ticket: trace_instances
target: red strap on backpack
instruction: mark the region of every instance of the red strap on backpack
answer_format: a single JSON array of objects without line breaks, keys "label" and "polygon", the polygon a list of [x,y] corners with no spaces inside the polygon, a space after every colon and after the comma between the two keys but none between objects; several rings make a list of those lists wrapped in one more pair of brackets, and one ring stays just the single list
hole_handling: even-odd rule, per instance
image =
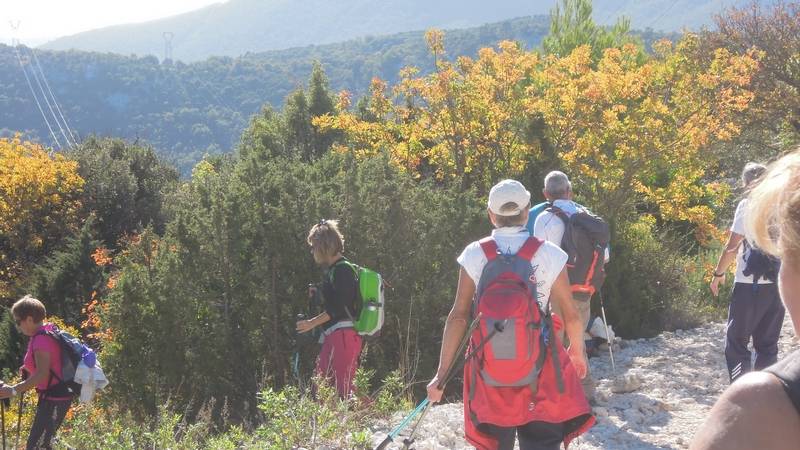
[{"label": "red strap on backpack", "polygon": [[495,259],[499,253],[497,245],[493,237],[489,236],[480,240],[479,243],[488,261],[491,261]]},{"label": "red strap on backpack", "polygon": [[[517,252],[516,255],[526,260],[531,260],[540,247],[544,243],[541,239],[531,236],[525,242]],[[499,253],[497,245],[493,237],[486,237],[479,241],[481,247],[488,261],[491,261],[495,259]]]},{"label": "red strap on backpack", "polygon": [[518,251],[516,255],[525,260],[531,260],[540,247],[544,243],[541,239],[531,236],[526,241]]}]

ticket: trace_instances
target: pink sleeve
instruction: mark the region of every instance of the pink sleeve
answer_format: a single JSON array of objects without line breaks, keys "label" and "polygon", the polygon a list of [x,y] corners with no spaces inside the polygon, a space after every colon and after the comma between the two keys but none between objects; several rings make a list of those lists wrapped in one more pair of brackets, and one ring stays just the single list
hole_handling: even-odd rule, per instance
[{"label": "pink sleeve", "polygon": [[42,335],[38,335],[33,338],[31,344],[31,351],[34,352],[39,351],[43,351],[51,353],[51,356],[57,349],[57,345],[52,338]]}]

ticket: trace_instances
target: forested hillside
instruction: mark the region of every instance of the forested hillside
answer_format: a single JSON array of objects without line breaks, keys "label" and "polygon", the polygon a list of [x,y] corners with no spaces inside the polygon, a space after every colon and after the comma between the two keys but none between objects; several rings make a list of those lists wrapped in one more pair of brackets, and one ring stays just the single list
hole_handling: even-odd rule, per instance
[{"label": "forested hillside", "polygon": [[[115,26],[61,38],[44,45],[46,49],[61,50],[75,49],[141,55],[163,55],[164,45],[163,32],[173,32],[172,46],[174,58],[187,62],[200,60],[213,56],[238,56],[248,52],[288,48],[313,44],[327,44],[367,36],[382,35],[434,27],[449,29],[472,27],[518,17],[547,14],[556,4],[555,0],[534,1],[508,0],[489,2],[478,0],[440,0],[432,2],[423,0],[307,0],[302,2],[279,0],[232,0],[195,11],[146,23]],[[594,20],[601,25],[613,25],[620,16],[630,17],[633,28],[675,32],[685,28],[695,30],[712,23],[713,16],[727,7],[745,5],[749,0],[597,0],[594,5]],[[757,0],[765,6],[775,0]]]},{"label": "forested hillside", "polygon": [[[347,90],[357,97],[364,93],[373,77],[379,77],[393,84],[398,80],[399,70],[406,65],[417,66],[424,74],[433,71],[433,59],[426,47],[423,31],[383,37],[365,38],[343,43],[245,55],[239,58],[218,57],[190,64],[178,62],[161,64],[155,57],[140,57],[71,51],[67,52],[35,51],[41,67],[70,126],[82,137],[93,133],[145,141],[186,172],[205,154],[231,151],[250,118],[266,104],[278,109],[291,92],[304,86],[310,75],[314,61],[319,61],[328,75],[333,91]],[[29,88],[13,47],[0,46],[0,62],[6,69],[0,75],[0,133],[8,136],[11,130],[23,131],[28,138],[54,145]],[[469,29],[449,32],[446,40],[449,55],[476,55],[479,48],[493,45],[504,39],[519,41],[527,48],[537,47],[548,30],[548,18],[530,17]],[[32,69],[37,67],[29,49],[20,48],[20,56],[35,90],[39,93]],[[44,111],[49,114],[47,106],[40,98]]]}]

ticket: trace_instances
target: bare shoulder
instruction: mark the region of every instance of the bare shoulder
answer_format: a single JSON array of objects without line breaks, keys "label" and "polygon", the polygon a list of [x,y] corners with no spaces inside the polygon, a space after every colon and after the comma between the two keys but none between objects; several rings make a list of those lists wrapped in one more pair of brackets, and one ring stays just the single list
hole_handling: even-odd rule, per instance
[{"label": "bare shoulder", "polygon": [[753,372],[742,377],[729,387],[717,401],[706,421],[698,431],[690,448],[694,450],[717,449],[733,450],[758,448],[763,450],[792,448],[800,439],[800,416],[785,393],[779,380],[771,374],[764,372]]}]

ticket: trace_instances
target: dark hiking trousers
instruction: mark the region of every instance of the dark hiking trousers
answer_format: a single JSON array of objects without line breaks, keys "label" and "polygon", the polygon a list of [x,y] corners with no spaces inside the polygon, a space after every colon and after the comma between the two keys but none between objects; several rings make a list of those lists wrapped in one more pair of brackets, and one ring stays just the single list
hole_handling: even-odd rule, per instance
[{"label": "dark hiking trousers", "polygon": [[[760,370],[774,364],[777,360],[778,349],[777,345],[785,314],[785,310],[779,296],[777,284],[762,284],[754,286],[750,283],[735,283],[730,303],[726,333],[725,355],[731,383],[740,376],[752,370]],[[756,357],[753,365],[748,345],[751,336]]]},{"label": "dark hiking trousers", "polygon": [[479,430],[496,438],[499,442],[498,450],[514,450],[515,436],[519,436],[519,450],[556,450],[560,449],[564,438],[564,424],[555,424],[539,421],[534,421],[522,426],[514,427],[502,427],[490,424],[480,424]]},{"label": "dark hiking trousers", "polygon": [[72,400],[54,400],[40,399],[38,403],[34,419],[29,437],[27,441],[26,450],[48,450],[52,449],[52,441],[57,430],[63,421],[70,407]]}]

